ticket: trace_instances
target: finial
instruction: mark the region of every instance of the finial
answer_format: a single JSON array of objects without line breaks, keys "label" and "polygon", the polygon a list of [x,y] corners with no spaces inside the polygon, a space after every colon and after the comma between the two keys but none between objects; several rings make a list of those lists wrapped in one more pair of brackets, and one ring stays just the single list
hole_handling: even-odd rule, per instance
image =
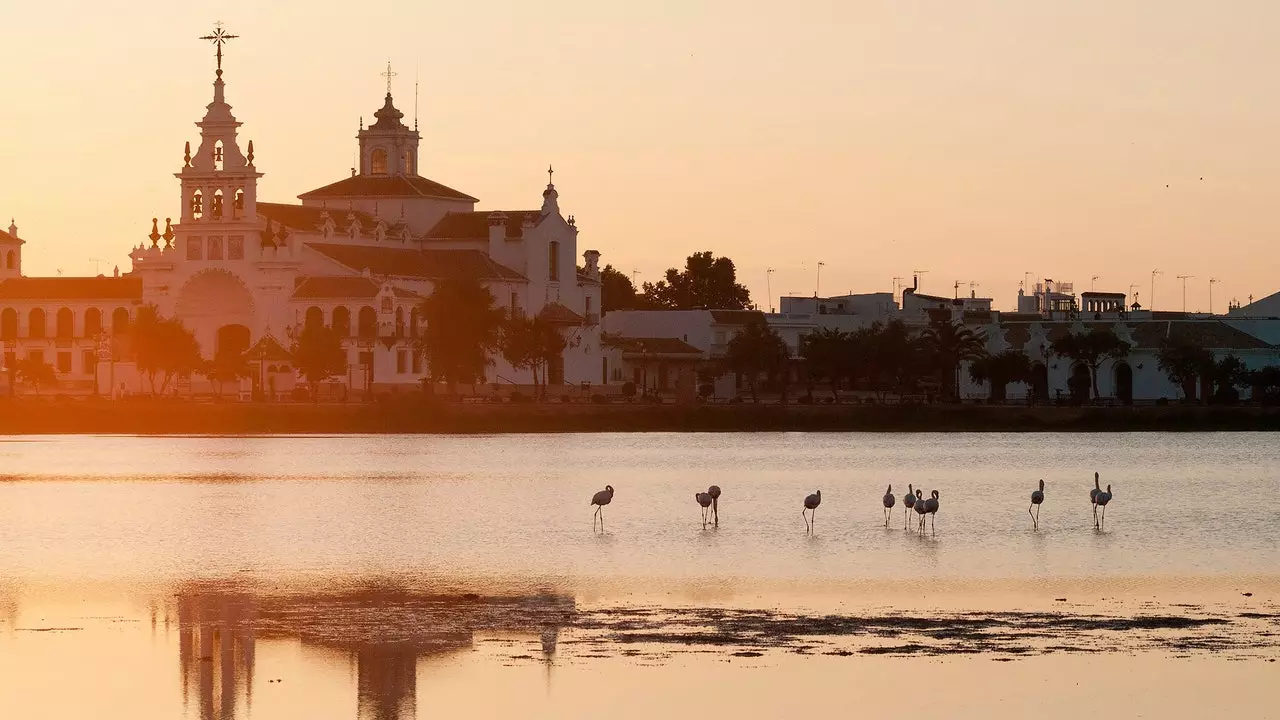
[{"label": "finial", "polygon": [[248,165],[252,166],[254,162],[254,144],[251,139],[248,144],[247,151],[247,156],[246,158]]},{"label": "finial", "polygon": [[15,220],[11,216],[11,223],[8,229],[9,233],[12,237],[17,238],[17,228]]},{"label": "finial", "polygon": [[553,168],[549,163],[548,170],[549,181],[548,184],[549,186],[553,185],[553,176],[554,172]]},{"label": "finial", "polygon": [[362,115],[361,114],[359,121],[359,130],[363,131],[364,130],[363,119]]},{"label": "finial", "polygon": [[158,218],[153,217],[152,221],[153,225],[150,233],[148,236],[152,243],[152,247],[157,247],[161,236],[158,229]]},{"label": "finial", "polygon": [[385,72],[381,74],[387,81],[387,95],[391,95],[392,79],[398,74],[392,71],[392,67],[390,58],[387,63],[387,68]]},{"label": "finial", "polygon": [[230,34],[225,31],[223,27],[223,23],[219,21],[215,25],[215,29],[210,35],[204,36],[199,39],[212,41],[216,46],[216,51],[217,69],[216,74],[219,79],[222,75],[221,63],[222,59],[222,48],[224,44],[230,40],[239,37],[236,35]]},{"label": "finial", "polygon": [[166,226],[162,236],[165,240],[166,248],[172,247],[172,242],[175,236],[175,234],[171,226],[171,218],[166,217]]},{"label": "finial", "polygon": [[191,150],[190,143],[188,140],[185,144],[184,157],[184,167],[191,167]]}]

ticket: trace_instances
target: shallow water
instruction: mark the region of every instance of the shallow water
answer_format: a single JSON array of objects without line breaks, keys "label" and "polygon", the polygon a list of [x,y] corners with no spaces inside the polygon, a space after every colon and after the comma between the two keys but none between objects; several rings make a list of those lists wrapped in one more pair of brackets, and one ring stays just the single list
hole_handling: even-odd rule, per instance
[{"label": "shallow water", "polygon": [[[905,709],[876,686],[925,673],[961,713],[1074,717],[1124,706],[1126,715],[1197,716],[1195,708],[1265,717],[1261,700],[1280,663],[1280,510],[1265,501],[1280,489],[1280,445],[1268,434],[803,434],[797,433],[203,438],[67,437],[15,438],[0,443],[0,706],[19,709],[18,717],[199,718],[506,716],[691,716],[788,717],[807,709],[817,717],[858,710],[874,716]],[[922,535],[905,530],[900,497],[909,483],[941,494],[935,529]],[[1095,469],[1115,492],[1103,531],[1094,530],[1088,495]],[[723,488],[719,525],[704,529],[692,494],[715,482]],[[590,496],[609,483],[617,490],[601,533],[592,527]],[[812,535],[799,515],[802,498],[819,488],[824,493]],[[1026,507],[1039,477],[1048,485],[1037,532]],[[890,482],[900,499],[886,529],[880,499]],[[1127,691],[1125,677],[1146,678],[1152,692]],[[694,676],[733,691],[700,694]],[[797,708],[794,687],[840,688],[810,693]],[[1095,676],[1086,697],[1077,688],[1081,672]],[[1230,695],[1214,685],[1224,675],[1235,679]]]}]

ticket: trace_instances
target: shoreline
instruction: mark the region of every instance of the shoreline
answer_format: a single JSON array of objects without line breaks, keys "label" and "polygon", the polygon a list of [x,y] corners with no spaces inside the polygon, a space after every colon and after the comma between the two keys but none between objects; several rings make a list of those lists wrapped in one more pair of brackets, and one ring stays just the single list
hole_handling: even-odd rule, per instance
[{"label": "shoreline", "polygon": [[817,405],[709,405],[697,406],[626,404],[496,404],[441,401],[417,396],[366,403],[203,403],[180,400],[67,401],[50,398],[0,401],[0,435],[113,434],[144,435],[342,434],[468,434],[606,432],[1148,432],[1280,431],[1280,408],[1249,406],[1037,407],[917,405],[913,406]]}]

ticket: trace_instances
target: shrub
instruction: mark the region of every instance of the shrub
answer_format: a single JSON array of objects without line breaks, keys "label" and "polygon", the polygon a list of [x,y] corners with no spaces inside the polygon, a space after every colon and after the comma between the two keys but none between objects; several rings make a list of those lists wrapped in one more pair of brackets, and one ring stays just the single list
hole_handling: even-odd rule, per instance
[{"label": "shrub", "polygon": [[635,397],[636,393],[636,387],[634,383],[629,381],[623,384],[621,388],[621,393],[624,398],[631,399]]},{"label": "shrub", "polygon": [[608,396],[599,393],[591,395],[591,402],[595,404],[608,404],[609,402]]},{"label": "shrub", "polygon": [[703,382],[698,387],[698,393],[700,397],[705,398],[712,396],[714,393],[714,384],[711,382]]},{"label": "shrub", "polygon": [[528,398],[523,394],[517,390],[518,391],[512,391],[509,396],[509,401],[512,403],[520,403],[528,401]]}]

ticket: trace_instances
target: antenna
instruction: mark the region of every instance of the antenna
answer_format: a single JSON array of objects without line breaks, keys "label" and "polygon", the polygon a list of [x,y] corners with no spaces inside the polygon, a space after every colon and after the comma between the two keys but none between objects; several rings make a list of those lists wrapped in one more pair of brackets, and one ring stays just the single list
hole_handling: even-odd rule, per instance
[{"label": "antenna", "polygon": [[1208,283],[1209,281],[1209,314],[1212,315],[1213,313],[1213,285],[1220,282],[1218,279],[1210,277]]},{"label": "antenna", "polygon": [[1149,296],[1150,310],[1154,313],[1154,286],[1156,277],[1163,274],[1163,272],[1157,269],[1153,269],[1151,276],[1151,292]]},{"label": "antenna", "polygon": [[1100,279],[1102,276],[1093,275],[1091,279],[1091,291],[1096,290],[1096,280]]},{"label": "antenna", "polygon": [[970,281],[969,286],[971,293],[970,298],[976,298],[976,288],[980,285],[975,281]]},{"label": "antenna", "polygon": [[769,304],[770,312],[771,313],[775,312],[772,305],[771,282],[771,277],[775,270],[776,269],[770,267],[766,269],[767,296],[767,300]]},{"label": "antenna", "polygon": [[1032,294],[1032,287],[1033,287],[1029,278],[1033,278],[1036,274],[1032,271],[1025,271],[1024,274],[1024,288],[1027,294]]},{"label": "antenna", "polygon": [[1133,297],[1133,301],[1136,302],[1137,300],[1137,295],[1135,291],[1138,287],[1138,283],[1131,283],[1129,287],[1129,294]]},{"label": "antenna", "polygon": [[823,262],[818,260],[817,267],[817,271],[815,285],[815,297],[819,297],[820,285],[820,278],[821,268],[826,264]]},{"label": "antenna", "polygon": [[419,128],[418,120],[419,108],[419,64],[415,61],[414,110],[414,131],[417,132]]},{"label": "antenna", "polygon": [[1195,277],[1190,275],[1179,275],[1175,276],[1182,281],[1182,311],[1186,313],[1186,280]]},{"label": "antenna", "polygon": [[956,280],[953,284],[953,298],[958,299],[958,291],[962,281]]},{"label": "antenna", "polygon": [[633,287],[635,284],[635,282],[640,272],[638,269],[633,269],[631,272]]},{"label": "antenna", "polygon": [[103,262],[107,262],[107,260],[105,259],[91,257],[87,260],[94,264],[94,276],[100,275],[99,264]]},{"label": "antenna", "polygon": [[929,272],[928,270],[923,270],[917,269],[912,271],[914,276],[915,276],[917,289],[919,289],[920,284],[919,277]]}]

